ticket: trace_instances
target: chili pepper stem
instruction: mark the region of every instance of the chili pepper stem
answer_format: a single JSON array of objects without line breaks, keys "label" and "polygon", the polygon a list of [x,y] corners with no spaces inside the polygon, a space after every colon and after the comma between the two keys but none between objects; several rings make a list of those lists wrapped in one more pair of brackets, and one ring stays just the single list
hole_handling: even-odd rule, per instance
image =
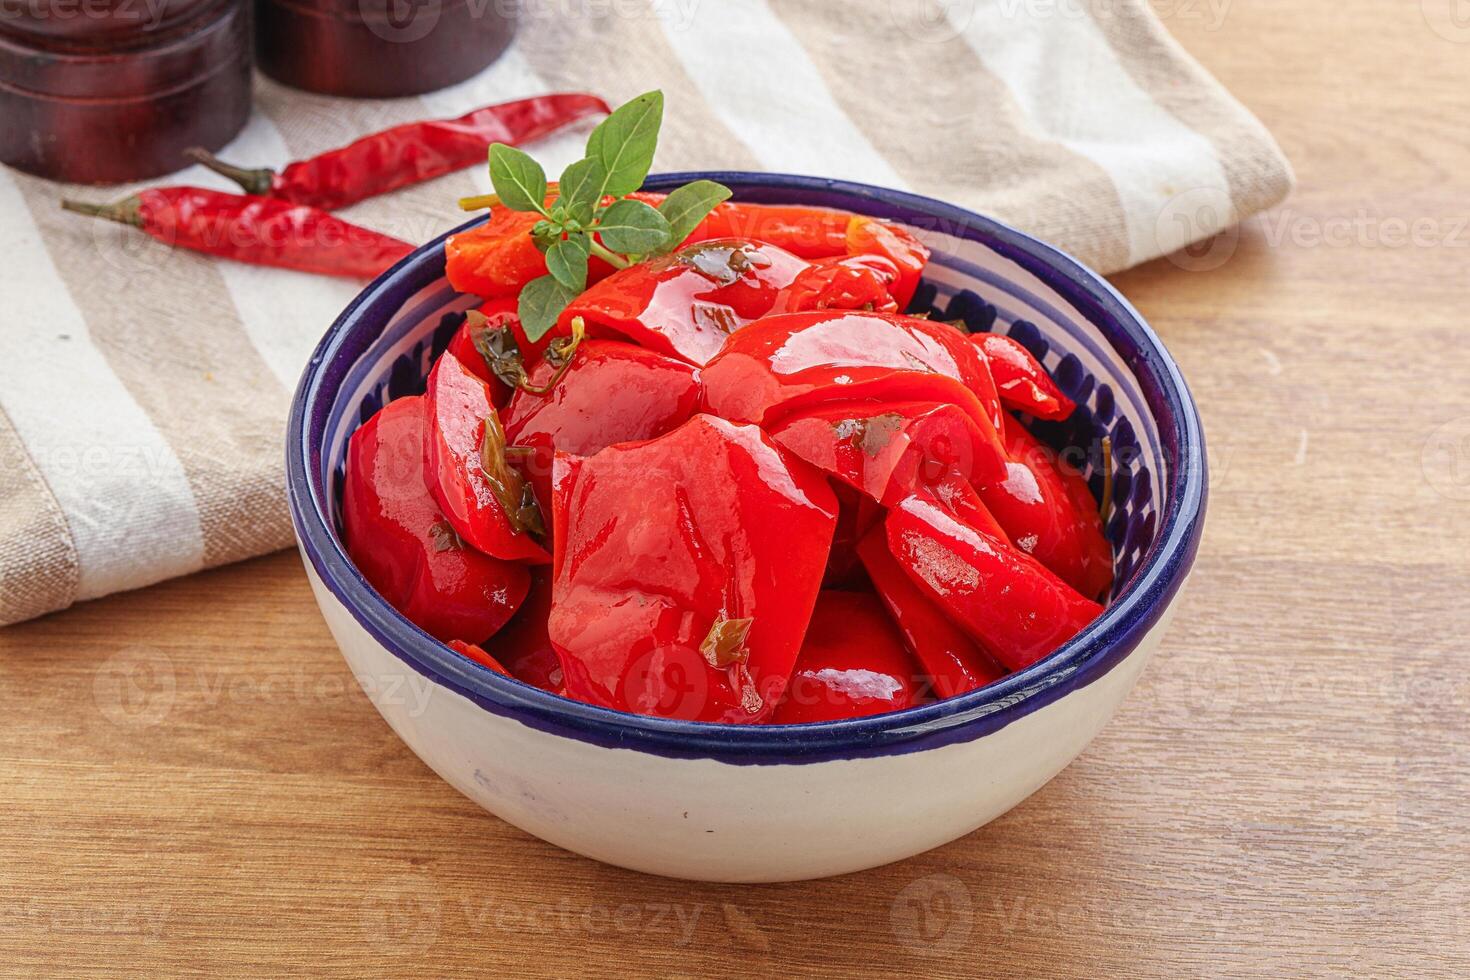
[{"label": "chili pepper stem", "polygon": [[458,199],[458,206],[465,211],[473,211],[493,208],[502,204],[497,194],[491,194],[465,197]]},{"label": "chili pepper stem", "polygon": [[139,210],[139,198],[130,197],[119,201],[107,204],[99,204],[66,199],[61,200],[60,205],[65,210],[91,217],[96,217],[136,227],[142,227],[143,223]]},{"label": "chili pepper stem", "polygon": [[202,147],[193,147],[184,151],[184,155],[211,170],[237,183],[246,193],[256,195],[267,195],[271,191],[275,175],[269,168],[243,168],[232,165],[220,160]]},{"label": "chili pepper stem", "polygon": [[585,336],[585,324],[583,317],[574,317],[571,322],[572,334],[570,343],[559,351],[563,360],[546,384],[540,386],[528,384],[523,380],[520,387],[525,392],[535,395],[545,395],[550,393],[568,370],[579,347]]}]

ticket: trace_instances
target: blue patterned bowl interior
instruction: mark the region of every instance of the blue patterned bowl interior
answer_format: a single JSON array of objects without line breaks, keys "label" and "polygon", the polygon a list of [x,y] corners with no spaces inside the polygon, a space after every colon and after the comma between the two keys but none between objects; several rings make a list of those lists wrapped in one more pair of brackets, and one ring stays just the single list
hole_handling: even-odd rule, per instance
[{"label": "blue patterned bowl interior", "polygon": [[[338,538],[340,493],[347,440],[355,429],[390,400],[423,392],[428,370],[476,299],[456,294],[444,278],[441,241],[426,245],[370,286],[335,324],[307,370],[293,408],[288,456],[293,511],[305,551],[327,583],[387,644],[425,673],[451,682],[491,708],[582,737],[605,735],[610,724],[625,745],[629,726],[656,743],[655,751],[717,755],[739,761],[804,756],[814,746],[844,754],[908,750],[976,734],[1087,682],[1124,657],[1171,598],[1194,556],[1204,504],[1204,454],[1197,416],[1176,367],[1141,318],[1102,280],[1047,246],[987,219],[918,196],[843,182],[764,174],[670,174],[649,178],[649,189],[668,188],[701,176],[730,185],[738,200],[845,208],[905,223],[933,249],[932,260],[909,311],[965,323],[971,331],[1008,333],[1036,355],[1079,409],[1062,424],[1026,420],[1033,432],[1086,474],[1095,495],[1103,493],[1102,436],[1112,441],[1113,509],[1107,528],[1117,571],[1112,604],[1106,614],[1079,637],[1035,666],[970,695],[869,720],[756,729],[645,719],[566,701],[428,650],[439,646],[385,606],[347,563]],[[804,732],[799,745],[780,733]]]}]

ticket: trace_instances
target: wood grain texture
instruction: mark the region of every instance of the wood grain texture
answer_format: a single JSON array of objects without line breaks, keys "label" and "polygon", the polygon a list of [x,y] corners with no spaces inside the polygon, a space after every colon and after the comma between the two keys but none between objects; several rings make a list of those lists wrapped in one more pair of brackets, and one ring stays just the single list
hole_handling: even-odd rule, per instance
[{"label": "wood grain texture", "polygon": [[1196,257],[1161,261],[1116,278],[1178,356],[1204,412],[1215,472],[1210,520],[1198,569],[1169,639],[1122,711],[1080,760],[1025,804],[972,836],[896,866],[825,882],[755,887],[704,886],[625,873],[558,851],[484,814],[433,775],[391,734],[353,683],[316,613],[296,556],[288,553],[109,599],[0,633],[0,974],[258,974],[680,977],[719,974],[1006,976],[1470,975],[1470,680],[1470,349],[1465,296],[1470,280],[1470,23],[1453,21],[1454,0],[1397,3],[1315,0],[1158,1],[1171,30],[1278,135],[1302,181],[1292,201]]}]

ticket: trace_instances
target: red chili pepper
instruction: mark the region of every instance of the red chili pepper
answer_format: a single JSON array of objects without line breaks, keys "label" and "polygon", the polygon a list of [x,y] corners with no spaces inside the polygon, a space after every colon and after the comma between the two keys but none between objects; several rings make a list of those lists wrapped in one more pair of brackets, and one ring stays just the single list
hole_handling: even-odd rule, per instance
[{"label": "red chili pepper", "polygon": [[879,597],[904,637],[907,646],[931,677],[936,693],[941,697],[951,697],[984,686],[1007,673],[999,664],[945,615],[911,580],[889,551],[885,529],[875,525],[858,542],[857,552]]},{"label": "red chili pepper", "polygon": [[619,270],[588,289],[560,314],[556,331],[568,334],[572,320],[582,317],[592,335],[619,337],[698,366],[705,363],[718,352],[730,334],[768,313],[782,293],[810,264],[780,248],[752,242],[713,240],[687,246],[669,255]]},{"label": "red chili pepper", "polygon": [[498,661],[479,646],[456,639],[450,639],[446,645],[461,655],[495,672],[508,676],[511,674]]},{"label": "red chili pepper", "polygon": [[115,204],[100,205],[63,200],[64,209],[131,225],[167,244],[238,261],[314,273],[364,279],[374,278],[413,250],[409,243],[350,223],[318,209],[265,197],[237,195],[190,187],[167,187],[144,190]]},{"label": "red chili pepper", "polygon": [[425,432],[424,399],[416,396],[394,400],[353,433],[348,446],[343,494],[343,536],[350,557],[369,583],[401,614],[438,639],[482,643],[508,621],[527,595],[529,576],[524,566],[491,558],[467,546],[454,531],[424,485],[422,457]]},{"label": "red chili pepper", "polygon": [[768,429],[773,440],[783,448],[888,507],[917,490],[952,481],[968,483],[977,478],[991,479],[1000,472],[993,449],[964,410],[952,404],[925,402],[866,402],[826,403],[787,417]]},{"label": "red chili pepper", "polygon": [[615,445],[585,459],[558,453],[553,478],[555,578],[549,633],[562,659],[569,695],[608,707],[668,717],[751,724],[768,717],[784,690],[819,589],[835,523],[837,504],[823,476],[779,450],[757,429],[698,414],[673,432],[650,441]]},{"label": "red chili pepper", "polygon": [[913,582],[980,644],[1009,669],[1019,670],[1035,662],[1078,633],[1101,612],[1102,607],[1082,596],[1035,559],[949,513],[934,500],[913,495],[891,509],[885,523],[889,550]]},{"label": "red chili pepper", "polygon": [[504,664],[507,671],[517,679],[553,693],[564,694],[563,673],[559,658],[550,640],[548,626],[552,597],[552,583],[549,566],[532,568],[530,587],[526,598],[514,617],[496,634],[490,644],[496,658]]},{"label": "red chili pepper", "polygon": [[1011,337],[998,334],[976,334],[971,338],[983,351],[1001,401],[1006,407],[1049,420],[1061,420],[1070,416],[1075,409],[1075,403],[1062,393],[1045,370],[1027,349]]},{"label": "red chili pepper", "polygon": [[1097,505],[1079,472],[1059,461],[1055,452],[1041,443],[1016,420],[1007,415],[1004,433],[1009,460],[1005,479],[976,485],[982,502],[1018,549],[1032,556],[1083,595],[1093,599],[1104,594],[1112,582],[1112,552],[1104,535]]},{"label": "red chili pepper", "polygon": [[455,530],[476,549],[498,558],[538,563],[549,562],[549,556],[533,535],[542,531],[542,519],[533,495],[518,471],[506,462],[504,433],[487,385],[464,367],[454,355],[442,355],[429,375],[425,400],[427,428],[423,450],[423,474],[430,491]]},{"label": "red chili pepper", "polygon": [[766,317],[735,333],[702,372],[707,409],[723,418],[774,427],[787,417],[825,403],[867,400],[884,402],[917,401],[947,403],[962,408],[976,424],[984,456],[975,462],[978,474],[1001,474],[1005,454],[989,408],[975,393],[988,382],[988,372],[974,345],[950,326],[896,314],[818,311]]},{"label": "red chili pepper", "polygon": [[603,99],[584,93],[556,93],[479,108],[458,118],[402,124],[361,138],[353,143],[289,165],[278,173],[268,168],[246,169],[221,162],[202,149],[189,150],[188,156],[239,184],[247,193],[271,197],[330,211],[409,185],[420,183],[485,161],[488,145],[495,142],[514,145],[540,138],[581,118],[611,111]]},{"label": "red chili pepper", "polygon": [[[668,433],[689,419],[699,409],[700,387],[693,366],[623,342],[588,340],[580,345],[560,382],[543,395],[518,389],[503,414],[507,443],[533,450],[529,459],[518,460],[519,468],[530,476],[542,504],[550,503],[550,475],[555,451],[587,457],[614,443],[644,440]],[[548,384],[556,370],[544,360],[531,370],[531,381],[540,388]]]},{"label": "red chili pepper", "polygon": [[803,643],[783,698],[769,721],[773,724],[793,724],[863,717],[903,709],[919,703],[920,666],[904,647],[903,640],[876,597],[869,593],[826,591],[819,594]]}]

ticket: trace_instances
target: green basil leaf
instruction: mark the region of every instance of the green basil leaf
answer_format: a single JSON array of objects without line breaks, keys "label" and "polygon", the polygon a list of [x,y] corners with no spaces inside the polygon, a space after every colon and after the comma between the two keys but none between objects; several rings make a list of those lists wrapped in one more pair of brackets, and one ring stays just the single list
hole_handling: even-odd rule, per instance
[{"label": "green basil leaf", "polygon": [[641,254],[663,248],[669,242],[670,230],[668,221],[658,210],[641,201],[630,199],[614,201],[603,213],[596,228],[603,245],[615,252],[627,254]]},{"label": "green basil leaf", "polygon": [[665,217],[670,227],[671,237],[664,250],[672,250],[680,245],[712,209],[732,196],[731,190],[723,185],[713,181],[701,179],[684,185],[672,191],[658,207],[658,211]]},{"label": "green basil leaf", "polygon": [[603,192],[621,197],[640,188],[652,165],[663,109],[663,93],[655,90],[639,96],[615,110],[595,128],[588,140],[587,155],[599,159],[607,173]]},{"label": "green basil leaf", "polygon": [[548,270],[558,283],[579,293],[586,287],[586,283],[590,250],[590,242],[587,234],[581,233],[559,239],[552,243],[546,253],[546,262]]},{"label": "green basil leaf", "polygon": [[559,315],[577,294],[550,275],[546,275],[533,280],[522,289],[518,301],[518,315],[527,339],[534,342],[546,335],[554,326]]},{"label": "green basil leaf", "polygon": [[501,143],[493,143],[489,149],[489,170],[494,189],[504,205],[516,211],[546,214],[544,203],[547,187],[544,170],[536,161],[522,151]]},{"label": "green basil leaf", "polygon": [[571,164],[564,170],[560,180],[558,204],[564,205],[567,215],[584,224],[591,222],[595,209],[603,195],[608,172],[598,157],[588,157]]}]

